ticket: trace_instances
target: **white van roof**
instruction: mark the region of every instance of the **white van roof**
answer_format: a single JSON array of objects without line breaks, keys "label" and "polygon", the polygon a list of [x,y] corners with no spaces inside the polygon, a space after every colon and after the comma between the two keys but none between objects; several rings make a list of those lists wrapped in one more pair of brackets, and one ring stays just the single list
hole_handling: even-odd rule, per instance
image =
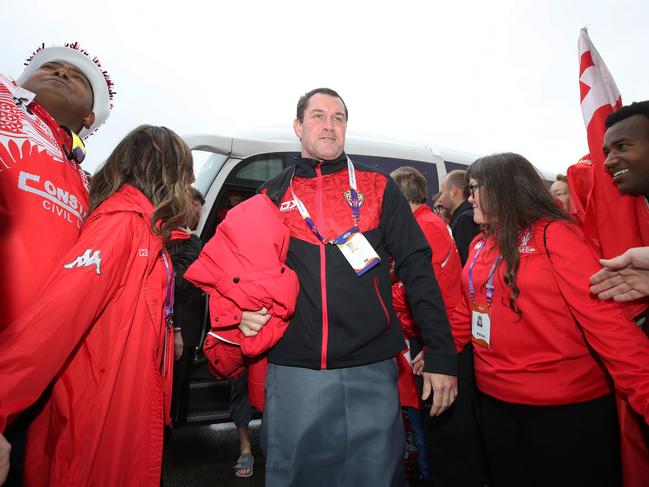
[{"label": "white van roof", "polygon": [[[185,140],[192,149],[203,150],[214,152],[242,159],[259,154],[274,152],[300,152],[300,143],[290,126],[268,127],[248,130],[232,136],[201,134],[195,134],[184,136]],[[432,162],[438,162],[438,157],[445,161],[462,164],[467,166],[481,156],[438,146],[402,141],[385,137],[347,130],[345,149],[347,153],[410,160]],[[554,180],[556,173],[536,167],[545,179],[550,181]]]},{"label": "white van roof", "polygon": [[[300,143],[290,127],[274,127],[246,131],[233,136],[198,134],[188,135],[183,138],[193,149],[208,150],[238,158],[246,158],[257,154],[273,152],[300,152]],[[456,163],[469,164],[475,160],[478,156],[463,152],[450,150],[418,143],[401,141],[394,139],[359,133],[351,131],[347,131],[345,149],[347,153],[393,158],[435,162],[434,155]]]}]

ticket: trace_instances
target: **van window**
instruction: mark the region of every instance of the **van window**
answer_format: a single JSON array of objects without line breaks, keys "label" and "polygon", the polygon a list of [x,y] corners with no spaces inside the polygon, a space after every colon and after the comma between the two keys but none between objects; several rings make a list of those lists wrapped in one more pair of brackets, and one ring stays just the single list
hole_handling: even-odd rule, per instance
[{"label": "van window", "polygon": [[444,162],[447,174],[452,171],[457,170],[462,170],[466,171],[469,165],[445,160]]},{"label": "van window", "polygon": [[431,162],[401,159],[373,156],[349,154],[350,159],[354,162],[358,162],[370,167],[375,168],[388,175],[397,168],[404,166],[409,166],[413,167],[422,173],[426,179],[429,199],[439,190],[439,181],[436,164]]},{"label": "van window", "polygon": [[266,154],[261,156],[256,156],[250,160],[243,161],[233,175],[233,179],[258,182],[259,185],[280,173],[285,166],[285,158],[283,154]]},{"label": "van window", "polygon": [[219,223],[224,219],[227,212],[239,203],[254,195],[261,184],[279,174],[286,166],[288,161],[294,161],[296,153],[282,153],[262,154],[250,157],[238,163],[225,180],[223,185],[220,189],[201,234],[201,238],[206,241],[213,236]]}]

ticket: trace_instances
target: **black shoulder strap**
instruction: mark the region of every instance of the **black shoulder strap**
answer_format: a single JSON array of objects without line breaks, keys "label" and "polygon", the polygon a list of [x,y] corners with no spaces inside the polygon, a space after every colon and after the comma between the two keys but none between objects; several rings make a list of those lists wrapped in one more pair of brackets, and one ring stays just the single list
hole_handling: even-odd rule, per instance
[{"label": "black shoulder strap", "polygon": [[545,251],[550,261],[551,261],[551,259],[549,251],[547,247],[547,230],[549,225],[555,221],[553,220],[545,224],[543,235],[543,243]]},{"label": "black shoulder strap", "polygon": [[259,188],[257,192],[260,193],[264,191],[267,196],[272,200],[275,205],[279,205],[280,201],[285,193],[294,174],[295,166],[288,166],[278,175],[262,184]]}]

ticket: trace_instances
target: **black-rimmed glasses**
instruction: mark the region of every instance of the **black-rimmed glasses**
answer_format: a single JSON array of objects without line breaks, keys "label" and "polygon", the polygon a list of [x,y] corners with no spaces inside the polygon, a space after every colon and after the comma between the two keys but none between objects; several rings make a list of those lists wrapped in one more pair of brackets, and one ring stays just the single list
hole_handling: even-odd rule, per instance
[{"label": "black-rimmed glasses", "polygon": [[477,183],[475,184],[468,185],[468,188],[470,192],[471,196],[471,197],[475,198],[475,191],[483,185]]}]

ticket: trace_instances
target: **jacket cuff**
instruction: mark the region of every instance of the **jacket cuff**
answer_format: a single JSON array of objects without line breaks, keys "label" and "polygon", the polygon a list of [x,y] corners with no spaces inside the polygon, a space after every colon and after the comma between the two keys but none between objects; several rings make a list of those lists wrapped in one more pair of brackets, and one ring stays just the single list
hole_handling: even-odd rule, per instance
[{"label": "jacket cuff", "polygon": [[458,375],[458,354],[445,354],[437,352],[432,352],[424,351],[424,370],[425,372],[456,376]]}]

